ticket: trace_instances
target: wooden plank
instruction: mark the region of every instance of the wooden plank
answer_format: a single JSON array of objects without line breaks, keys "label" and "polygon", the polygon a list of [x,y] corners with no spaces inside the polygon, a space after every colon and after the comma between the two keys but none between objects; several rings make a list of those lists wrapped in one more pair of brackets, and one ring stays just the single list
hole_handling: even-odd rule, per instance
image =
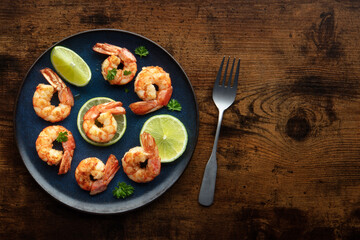
[{"label": "wooden plank", "polygon": [[[84,1],[76,2],[39,0],[41,1],[5,1],[0,8],[1,37],[0,52],[0,172],[0,239],[92,238],[97,239],[329,239],[357,239],[360,235],[360,112],[359,107],[360,46],[360,4],[355,1],[189,1],[138,1],[104,2]],[[147,206],[126,214],[111,216],[94,216],[75,211],[54,200],[38,186],[27,171],[17,150],[13,134],[13,110],[21,81],[35,60],[54,43],[72,34],[95,28],[115,28],[135,32],[151,39],[169,51],[185,70],[194,88],[199,106],[200,126],[199,138],[193,158],[179,181],[161,197]],[[197,199],[203,172],[213,144],[218,112],[212,101],[212,87],[221,59],[225,54],[242,58],[239,88],[236,102],[225,112],[218,149],[218,175],[214,205],[207,209],[199,205]]]}]

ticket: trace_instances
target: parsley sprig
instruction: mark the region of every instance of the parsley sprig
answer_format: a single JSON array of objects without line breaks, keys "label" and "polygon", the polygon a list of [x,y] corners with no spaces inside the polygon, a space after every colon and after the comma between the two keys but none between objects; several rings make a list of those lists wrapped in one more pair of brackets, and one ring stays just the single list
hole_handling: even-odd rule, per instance
[{"label": "parsley sprig", "polygon": [[113,81],[117,73],[117,69],[116,68],[112,68],[114,69],[108,71],[107,78],[107,80],[111,81],[112,79]]},{"label": "parsley sprig", "polygon": [[135,49],[135,54],[139,55],[142,59],[143,56],[147,56],[149,53],[149,51],[144,47],[146,46],[140,46]]},{"label": "parsley sprig", "polygon": [[120,198],[124,199],[125,198],[133,194],[134,190],[134,188],[130,185],[128,185],[124,182],[118,182],[117,186],[113,191],[113,196],[119,199]]},{"label": "parsley sprig", "polygon": [[175,99],[171,99],[167,105],[168,109],[172,111],[181,111],[182,109],[182,108],[179,102]]},{"label": "parsley sprig", "polygon": [[68,132],[64,131],[66,132],[59,132],[58,137],[57,136],[56,141],[60,143],[65,142],[68,140],[68,136],[67,138]]},{"label": "parsley sprig", "polygon": [[133,72],[125,70],[124,70],[123,74],[126,76],[131,74]]}]

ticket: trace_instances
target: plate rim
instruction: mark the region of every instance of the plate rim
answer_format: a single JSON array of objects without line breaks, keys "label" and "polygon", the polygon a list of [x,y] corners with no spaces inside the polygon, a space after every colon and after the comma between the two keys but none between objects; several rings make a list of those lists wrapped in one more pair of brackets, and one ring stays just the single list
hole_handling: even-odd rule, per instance
[{"label": "plate rim", "polygon": [[[13,112],[13,134],[17,149],[20,155],[21,159],[25,166],[27,171],[32,177],[39,186],[48,194],[57,201],[66,206],[72,209],[82,212],[91,214],[102,215],[107,215],[120,214],[133,211],[137,209],[141,208],[151,203],[162,195],[174,185],[178,181],[185,171],[188,166],[191,159],[193,158],[198,140],[199,134],[199,127],[200,123],[199,114],[199,109],[197,100],[195,92],[189,78],[184,70],[178,61],[165,49],[160,45],[152,40],[140,34],[125,30],[120,29],[108,28],[99,28],[95,29],[87,30],[72,34],[54,43],[48,48],[40,54],[29,68],[24,76],[18,89],[17,95],[15,100]],[[184,167],[184,170],[176,177],[171,180],[167,188],[164,188],[147,201],[141,204],[130,209],[111,211],[113,212],[101,211],[92,211],[84,208],[76,207],[63,201],[62,201],[61,197],[54,196],[50,190],[52,189],[47,189],[43,182],[40,181],[37,172],[32,170],[31,164],[25,161],[23,155],[23,151],[20,150],[19,142],[17,136],[17,132],[16,115],[18,107],[19,102],[19,98],[25,82],[30,72],[40,59],[49,51],[54,47],[67,40],[74,37],[91,32],[108,32],[106,31],[118,32],[133,35],[140,38],[152,43],[166,53],[177,65],[181,71],[184,75],[189,85],[193,96],[195,100],[196,118],[196,129],[194,145],[189,147],[191,152],[189,159]]]}]

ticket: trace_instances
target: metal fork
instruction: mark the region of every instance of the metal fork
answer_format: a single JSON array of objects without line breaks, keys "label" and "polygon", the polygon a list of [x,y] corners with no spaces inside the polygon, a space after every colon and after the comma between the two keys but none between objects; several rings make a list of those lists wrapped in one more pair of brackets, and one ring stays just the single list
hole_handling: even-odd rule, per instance
[{"label": "metal fork", "polygon": [[216,79],[213,89],[213,100],[219,111],[219,115],[216,133],[212,152],[210,158],[207,163],[204,174],[200,190],[199,197],[199,203],[205,206],[209,206],[213,203],[215,187],[216,179],[217,165],[216,154],[219,135],[224,111],[230,106],[232,105],[236,97],[237,87],[239,75],[240,59],[238,61],[234,78],[232,80],[232,76],[236,58],[234,58],[229,77],[230,78],[226,79],[227,73],[230,57],[228,58],[222,82],[221,79],[222,71],[224,63],[225,57],[224,57],[221,63]]}]

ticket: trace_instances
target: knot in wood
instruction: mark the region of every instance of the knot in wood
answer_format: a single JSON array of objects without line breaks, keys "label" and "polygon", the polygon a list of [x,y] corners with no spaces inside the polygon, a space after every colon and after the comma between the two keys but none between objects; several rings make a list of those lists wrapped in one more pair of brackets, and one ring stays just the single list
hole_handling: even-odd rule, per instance
[{"label": "knot in wood", "polygon": [[306,139],[306,138],[309,134],[311,130],[311,128],[309,120],[308,120],[304,111],[300,109],[295,112],[295,113],[291,114],[286,124],[285,129],[286,134],[291,138],[297,141],[302,141]]}]

